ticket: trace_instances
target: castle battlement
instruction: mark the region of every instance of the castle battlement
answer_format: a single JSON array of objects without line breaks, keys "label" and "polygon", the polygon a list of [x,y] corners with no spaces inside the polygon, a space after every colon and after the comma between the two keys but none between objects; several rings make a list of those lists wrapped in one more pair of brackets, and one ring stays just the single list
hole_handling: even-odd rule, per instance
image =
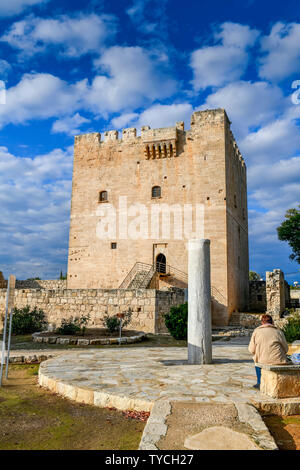
[{"label": "castle battlement", "polygon": [[[145,125],[141,127],[141,135],[137,137],[137,129],[133,127],[122,129],[121,139],[119,136],[119,130],[109,130],[104,132],[102,141],[101,133],[82,134],[75,136],[75,143],[82,141],[89,142],[95,142],[103,144],[113,142],[121,142],[136,139],[145,143],[148,143],[173,140],[177,141],[178,131],[184,131],[184,121],[178,121],[175,126],[161,128],[151,129],[149,125]],[[214,110],[195,111],[191,117],[191,129],[186,132],[193,132],[195,128],[211,121],[220,122],[224,122],[224,117],[230,125],[230,122],[224,109],[212,109]]]},{"label": "castle battlement", "polygon": [[238,162],[242,171],[246,172],[246,165],[230,128],[231,123],[224,108],[198,111],[194,112],[191,117],[191,128],[185,131],[183,121],[178,121],[175,126],[169,127],[151,129],[149,125],[142,126],[138,137],[136,127],[125,128],[120,132],[117,130],[112,130],[104,131],[103,136],[99,132],[75,136],[75,146],[79,145],[102,146],[126,145],[137,144],[143,147],[143,152],[146,160],[177,157],[181,154],[178,150],[178,142],[184,143],[187,140],[193,140],[194,137],[199,138],[209,129],[213,132],[214,127],[226,127],[229,131],[230,141],[232,149],[230,156]]}]

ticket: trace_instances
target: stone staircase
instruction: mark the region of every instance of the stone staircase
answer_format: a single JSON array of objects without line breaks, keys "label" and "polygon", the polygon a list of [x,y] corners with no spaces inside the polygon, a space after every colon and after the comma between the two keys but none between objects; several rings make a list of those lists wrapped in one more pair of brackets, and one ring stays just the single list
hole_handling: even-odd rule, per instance
[{"label": "stone staircase", "polygon": [[154,266],[143,263],[137,262],[130,271],[125,278],[121,284],[119,288],[122,289],[142,289],[142,288],[146,289],[149,285],[153,277],[155,271]]},{"label": "stone staircase", "polygon": [[151,277],[148,275],[149,273],[150,272],[146,271],[143,270],[136,273],[134,277],[130,282],[127,288],[130,289],[147,288],[151,280],[154,273],[153,272]]}]

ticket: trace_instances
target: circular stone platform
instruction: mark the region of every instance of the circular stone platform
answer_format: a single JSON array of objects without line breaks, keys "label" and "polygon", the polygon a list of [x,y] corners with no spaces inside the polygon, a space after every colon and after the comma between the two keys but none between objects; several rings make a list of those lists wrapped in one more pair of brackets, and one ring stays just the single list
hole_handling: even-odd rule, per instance
[{"label": "circular stone platform", "polygon": [[221,403],[237,402],[246,403],[252,400],[259,401],[266,398],[252,387],[256,380],[253,362],[246,346],[220,345],[213,345],[213,356],[214,364],[197,366],[187,364],[187,348],[150,348],[110,349],[65,352],[59,356],[48,360],[41,364],[39,372],[39,384],[61,395],[77,401],[103,407],[113,407],[124,410],[130,409],[150,411],[155,400],[166,399],[173,401],[187,401]]},{"label": "circular stone platform", "polygon": [[54,333],[50,335],[46,335],[42,332],[32,333],[33,342],[46,343],[52,344],[75,345],[81,346],[96,345],[100,345],[121,344],[129,344],[136,343],[143,340],[147,335],[146,333],[142,332],[136,332],[130,336],[123,336],[120,341],[119,337],[93,337],[89,339],[88,337],[76,337],[72,336],[68,338],[66,335],[60,335]]}]

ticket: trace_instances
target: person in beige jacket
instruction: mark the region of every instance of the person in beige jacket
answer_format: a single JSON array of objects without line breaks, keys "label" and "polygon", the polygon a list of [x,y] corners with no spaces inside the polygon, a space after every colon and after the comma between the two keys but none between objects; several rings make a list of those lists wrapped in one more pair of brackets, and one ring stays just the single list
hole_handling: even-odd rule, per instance
[{"label": "person in beige jacket", "polygon": [[256,364],[261,364],[278,365],[287,363],[287,359],[286,354],[288,350],[288,345],[285,338],[284,333],[273,325],[273,318],[269,315],[262,315],[261,321],[262,325],[255,329],[251,337],[248,349],[253,356],[253,361],[254,359],[257,378],[257,383],[253,388],[260,388],[261,374],[261,368]]}]

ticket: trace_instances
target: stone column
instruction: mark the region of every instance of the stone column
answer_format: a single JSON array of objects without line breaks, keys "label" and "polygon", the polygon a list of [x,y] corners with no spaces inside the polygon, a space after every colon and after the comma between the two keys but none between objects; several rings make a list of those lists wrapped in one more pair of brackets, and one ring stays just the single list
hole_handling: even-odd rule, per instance
[{"label": "stone column", "polygon": [[189,251],[188,258],[188,325],[188,364],[210,364],[212,361],[212,340],[211,317],[211,294],[210,271],[210,240],[206,239],[194,239],[189,240],[188,251]]},{"label": "stone column", "polygon": [[266,273],[266,289],[267,309],[267,313],[273,316],[275,319],[279,319],[285,308],[285,300],[284,277],[283,272],[279,269],[274,269],[272,272],[268,271]]}]

